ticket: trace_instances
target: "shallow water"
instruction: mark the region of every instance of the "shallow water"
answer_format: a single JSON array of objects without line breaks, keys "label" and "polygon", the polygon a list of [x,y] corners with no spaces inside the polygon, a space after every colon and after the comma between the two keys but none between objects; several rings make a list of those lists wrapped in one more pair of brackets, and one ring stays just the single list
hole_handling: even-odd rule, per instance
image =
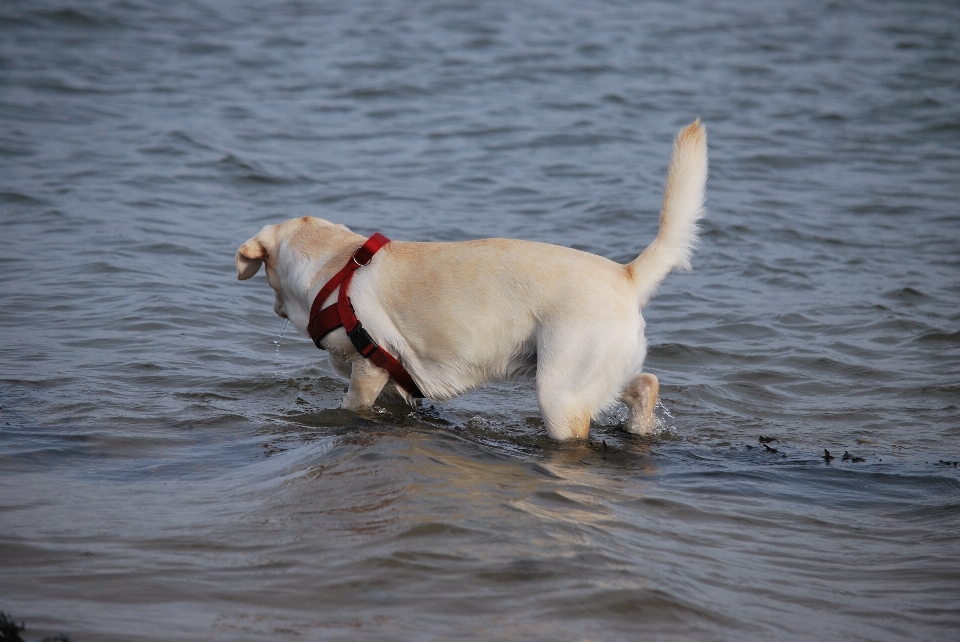
[{"label": "shallow water", "polygon": [[[75,640],[399,639],[722,640],[946,640],[960,637],[960,328],[960,34],[960,8],[940,2],[559,2],[545,3],[70,2],[9,0],[0,5],[0,210],[4,242],[0,288],[0,609],[26,622],[30,640],[62,631]],[[692,275],[671,275],[645,312],[650,352],[645,369],[662,380],[661,432],[652,440],[622,433],[623,407],[613,407],[595,423],[590,443],[556,444],[546,439],[529,382],[504,383],[413,412],[389,406],[366,418],[336,409],[344,386],[312,343],[275,318],[266,280],[236,281],[233,252],[262,225],[311,214],[402,240],[455,240],[501,235],[557,243],[628,262],[652,239],[672,135],[699,116],[710,136],[709,210]]]}]

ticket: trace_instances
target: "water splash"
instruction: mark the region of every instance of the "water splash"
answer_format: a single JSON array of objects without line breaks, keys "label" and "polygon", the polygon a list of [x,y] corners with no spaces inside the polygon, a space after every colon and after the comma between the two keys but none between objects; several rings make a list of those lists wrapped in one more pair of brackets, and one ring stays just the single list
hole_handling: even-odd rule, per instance
[{"label": "water splash", "polygon": [[674,417],[667,407],[663,403],[659,395],[654,408],[655,412],[654,419],[654,434],[658,437],[662,437],[666,436],[673,437],[677,435],[676,429],[672,421]]}]

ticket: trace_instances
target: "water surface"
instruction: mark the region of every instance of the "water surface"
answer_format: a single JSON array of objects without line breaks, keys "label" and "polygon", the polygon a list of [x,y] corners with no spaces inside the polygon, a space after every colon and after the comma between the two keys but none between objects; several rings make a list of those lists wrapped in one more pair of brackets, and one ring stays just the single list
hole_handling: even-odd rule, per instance
[{"label": "water surface", "polygon": [[[960,408],[960,34],[960,9],[941,2],[280,2],[11,0],[0,5],[0,330],[0,609],[26,621],[28,639],[65,632],[75,640],[637,640],[946,640],[960,637]],[[530,382],[508,382],[412,412],[391,406],[366,417],[337,410],[344,384],[313,345],[274,316],[266,279],[236,281],[233,252],[263,225],[308,214],[405,240],[460,240],[497,236],[552,242],[629,262],[653,237],[672,136],[697,116],[708,127],[711,159],[707,216],[692,275],[671,275],[645,312],[651,350],[645,367],[662,381],[661,431],[651,440],[622,433],[623,407],[612,406],[594,425],[590,443],[556,444],[546,439]]]}]

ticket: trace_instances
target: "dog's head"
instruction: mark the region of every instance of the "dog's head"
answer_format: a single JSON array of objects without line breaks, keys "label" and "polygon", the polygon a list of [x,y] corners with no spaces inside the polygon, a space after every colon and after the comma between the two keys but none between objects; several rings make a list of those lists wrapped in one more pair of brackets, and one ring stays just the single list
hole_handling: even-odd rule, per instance
[{"label": "dog's head", "polygon": [[319,277],[329,278],[332,274],[327,275],[324,266],[332,262],[338,270],[349,257],[354,248],[363,243],[363,237],[352,232],[344,226],[314,217],[302,217],[263,227],[259,233],[241,245],[236,254],[236,262],[239,280],[251,279],[264,265],[268,282],[275,293],[274,311],[282,318],[288,318],[302,331],[306,327],[311,303],[308,298]]}]

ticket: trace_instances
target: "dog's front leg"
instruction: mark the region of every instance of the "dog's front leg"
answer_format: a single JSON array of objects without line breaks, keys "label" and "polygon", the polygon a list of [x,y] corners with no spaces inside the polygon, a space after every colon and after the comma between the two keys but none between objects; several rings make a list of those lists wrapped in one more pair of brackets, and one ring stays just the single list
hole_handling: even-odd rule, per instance
[{"label": "dog's front leg", "polygon": [[628,406],[628,413],[625,428],[628,432],[642,435],[651,433],[655,425],[654,416],[654,410],[659,391],[659,384],[656,376],[648,373],[642,373],[630,381],[624,389],[620,400]]},{"label": "dog's front leg", "polygon": [[342,402],[342,408],[355,411],[371,407],[388,381],[390,376],[387,371],[374,365],[371,361],[358,355],[352,362],[352,371],[347,391]]}]

